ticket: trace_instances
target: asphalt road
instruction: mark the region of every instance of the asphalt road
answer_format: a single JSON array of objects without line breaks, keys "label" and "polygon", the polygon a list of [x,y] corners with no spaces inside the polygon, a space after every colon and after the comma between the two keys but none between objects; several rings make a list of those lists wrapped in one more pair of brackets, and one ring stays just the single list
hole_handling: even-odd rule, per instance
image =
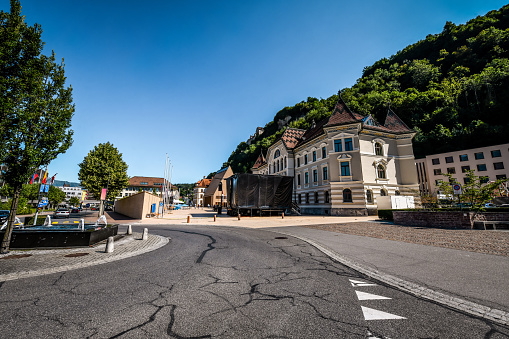
[{"label": "asphalt road", "polygon": [[0,285],[0,338],[305,338],[509,338],[509,329],[449,309],[414,297],[372,280],[332,260],[302,241],[267,231],[220,227],[145,225],[153,233],[171,237],[172,241],[166,246],[156,251],[116,262],[55,274],[6,282]]}]

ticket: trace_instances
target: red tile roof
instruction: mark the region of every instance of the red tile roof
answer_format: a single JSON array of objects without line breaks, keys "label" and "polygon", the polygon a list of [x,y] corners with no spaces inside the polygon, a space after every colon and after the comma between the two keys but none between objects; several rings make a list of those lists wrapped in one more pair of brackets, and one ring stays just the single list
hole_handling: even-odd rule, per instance
[{"label": "red tile roof", "polygon": [[266,163],[266,160],[262,153],[261,152],[255,163],[252,167],[252,169],[256,169],[260,167]]},{"label": "red tile roof", "polygon": [[209,186],[212,179],[204,179],[206,178],[203,179],[198,182],[197,182],[195,187],[201,187],[205,188]]},{"label": "red tile roof", "polygon": [[340,96],[340,97],[334,108],[334,109],[326,125],[324,126],[330,126],[344,124],[356,123],[361,121],[363,117],[360,114],[354,113],[350,110],[346,104]]},{"label": "red tile roof", "polygon": [[387,115],[384,126],[392,131],[397,132],[412,132],[412,131],[391,109],[389,109]]},{"label": "red tile roof", "polygon": [[281,137],[281,139],[288,150],[289,149],[293,149],[297,144],[302,136],[306,131],[304,130],[292,128],[287,128]]}]

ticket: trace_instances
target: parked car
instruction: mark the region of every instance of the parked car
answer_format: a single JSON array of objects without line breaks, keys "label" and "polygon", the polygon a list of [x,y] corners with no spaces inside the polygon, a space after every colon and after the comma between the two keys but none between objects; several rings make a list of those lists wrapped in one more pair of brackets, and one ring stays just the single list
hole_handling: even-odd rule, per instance
[{"label": "parked car", "polygon": [[80,209],[76,207],[74,207],[71,209],[71,213],[79,213],[80,211]]},{"label": "parked car", "polygon": [[58,208],[54,213],[54,218],[65,217],[63,218],[68,218],[70,217],[70,213],[68,209],[62,208]]},{"label": "parked car", "polygon": [[485,206],[485,208],[493,208],[498,207],[492,203],[486,203]]},{"label": "parked car", "polygon": [[10,213],[10,211],[8,210],[0,210],[0,226],[7,220]]}]

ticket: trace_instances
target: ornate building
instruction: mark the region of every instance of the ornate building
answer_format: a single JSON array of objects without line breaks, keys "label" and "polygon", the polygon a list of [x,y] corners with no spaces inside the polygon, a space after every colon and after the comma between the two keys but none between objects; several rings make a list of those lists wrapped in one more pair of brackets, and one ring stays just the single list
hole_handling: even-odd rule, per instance
[{"label": "ornate building", "polygon": [[251,171],[256,174],[269,174],[294,176],[295,202],[300,206],[302,213],[315,214],[348,215],[363,215],[376,213],[376,201],[378,196],[395,195],[410,195],[417,196],[419,190],[412,146],[412,140],[415,134],[393,111],[389,109],[384,125],[379,124],[371,115],[364,117],[351,111],[340,97],[330,117],[313,124],[308,130],[287,129],[280,139],[268,148],[266,162],[261,154]]}]

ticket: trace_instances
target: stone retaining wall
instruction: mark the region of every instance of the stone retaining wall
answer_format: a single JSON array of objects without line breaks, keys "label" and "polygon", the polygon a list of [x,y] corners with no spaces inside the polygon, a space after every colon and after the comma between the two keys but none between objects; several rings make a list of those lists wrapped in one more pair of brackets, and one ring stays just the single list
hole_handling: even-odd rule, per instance
[{"label": "stone retaining wall", "polygon": [[475,214],[474,212],[452,211],[393,211],[394,223],[403,225],[448,228],[472,229],[474,221],[509,221],[509,212],[484,212]]}]

